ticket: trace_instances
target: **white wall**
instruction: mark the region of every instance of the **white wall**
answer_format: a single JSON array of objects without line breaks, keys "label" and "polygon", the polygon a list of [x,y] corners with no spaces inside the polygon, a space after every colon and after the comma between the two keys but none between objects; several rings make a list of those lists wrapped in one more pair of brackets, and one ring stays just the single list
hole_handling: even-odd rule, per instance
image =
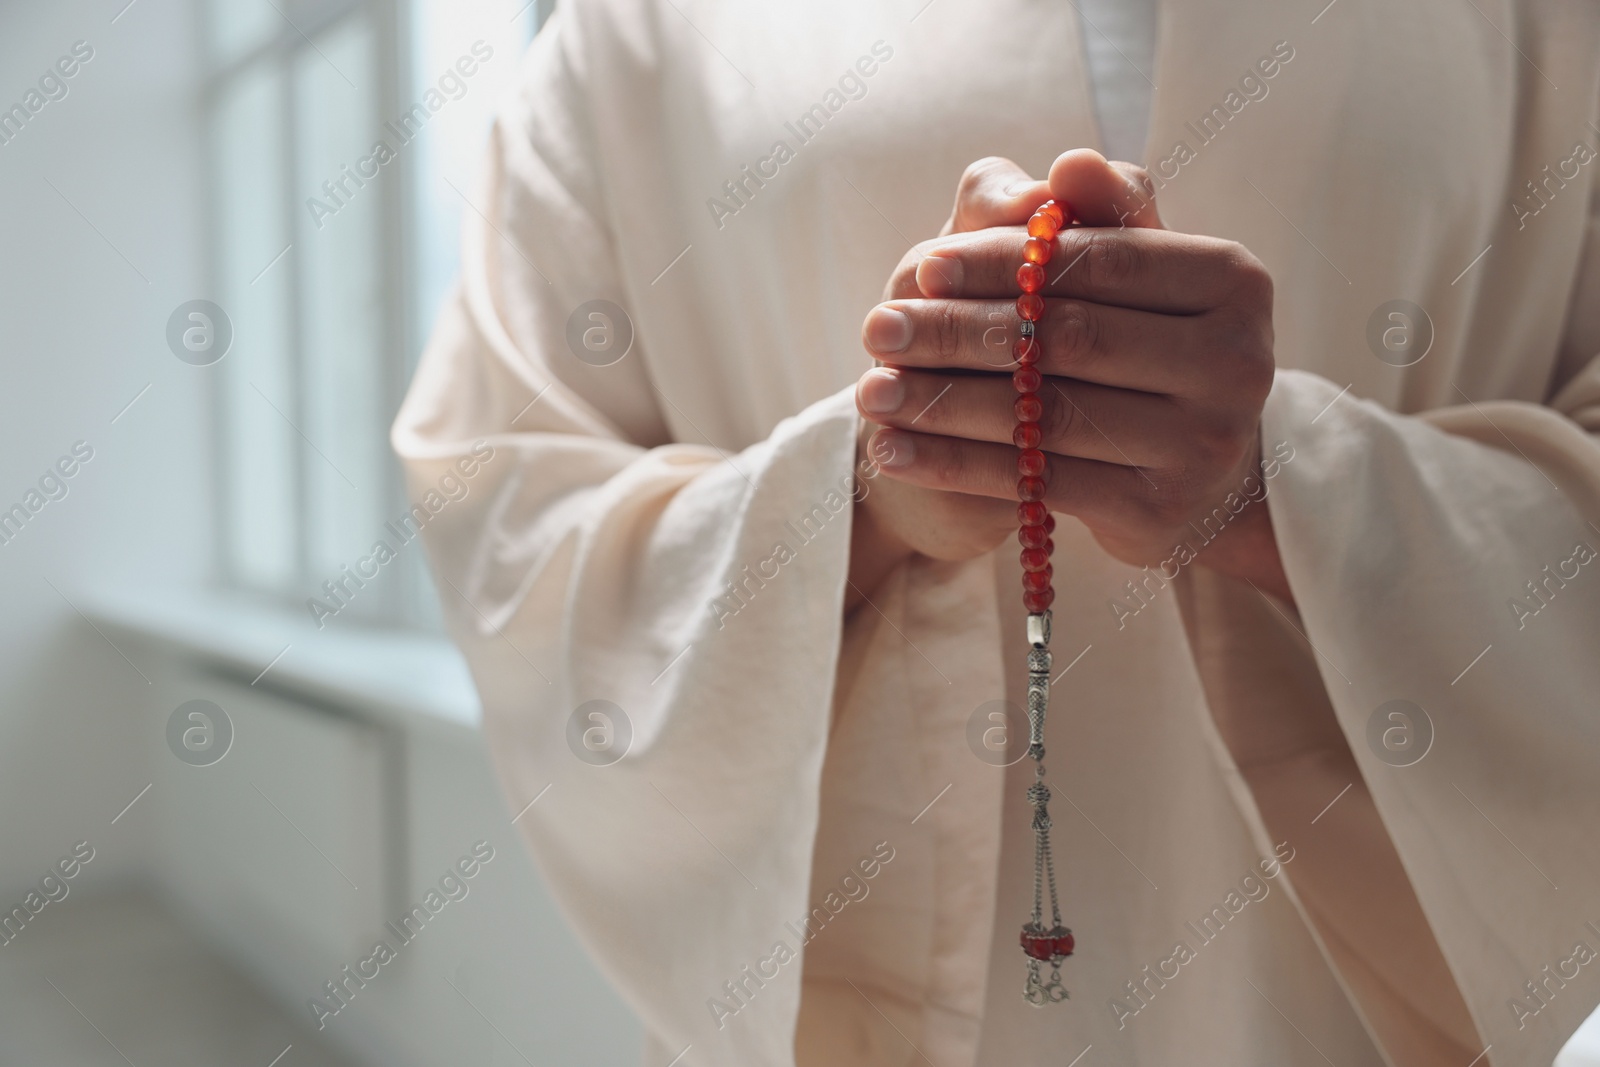
[{"label": "white wall", "polygon": [[[272,687],[248,685],[251,669],[232,675],[187,656],[151,651],[158,698],[146,713],[145,744],[157,766],[149,802],[160,827],[153,851],[160,895],[170,909],[279,1002],[291,1019],[354,1057],[384,1067],[431,1067],[438,1064],[586,1063],[627,1064],[639,1060],[640,1027],[586,957],[546,892],[522,844],[492,773],[481,736],[471,727],[353,707],[308,692],[287,667]],[[234,725],[234,747],[219,763],[196,769],[167,757],[160,729],[174,703],[199,696],[225,707]],[[482,841],[494,857],[449,890],[466,895],[443,905],[412,941],[404,942],[385,924],[397,921]],[[330,1017],[309,1008],[342,969],[369,957],[380,938],[398,954]]]},{"label": "white wall", "polygon": [[[88,0],[0,6],[0,109],[9,107],[80,40],[95,54],[0,153],[0,512],[18,502],[81,439],[94,455],[0,552],[0,848],[0,911],[7,911],[81,839],[96,849],[63,905],[46,908],[31,926],[73,922],[73,899],[134,888],[155,895],[298,1020],[311,1021],[305,1002],[340,963],[378,935],[392,896],[415,899],[479,837],[492,841],[498,856],[453,907],[329,1029],[334,1040],[367,1061],[386,1065],[524,1062],[461,998],[463,993],[535,1062],[630,1062],[638,1058],[639,1028],[588,962],[544,892],[498,794],[480,738],[459,727],[414,736],[390,722],[379,732],[338,710],[253,689],[233,703],[240,747],[212,769],[184,767],[167,750],[162,728],[176,702],[203,694],[208,667],[102,620],[99,631],[86,618],[133,586],[159,602],[205,586],[212,571],[209,369],[183,364],[166,348],[166,319],[181,302],[216,295],[206,289],[205,195],[194,0]],[[351,895],[298,834],[303,830],[363,884],[364,895]],[[297,828],[260,803],[256,787],[270,792]]]},{"label": "white wall", "polygon": [[[89,839],[98,853],[77,884],[84,888],[108,886],[137,874],[151,824],[137,806],[113,826],[110,821],[151,779],[135,737],[141,722],[128,712],[149,688],[137,670],[76,614],[69,601],[81,606],[98,584],[137,575],[151,581],[195,582],[205,573],[210,540],[205,496],[209,460],[198,369],[180,363],[165,349],[165,321],[176,304],[200,294],[201,175],[192,102],[194,40],[186,2],[142,0],[113,24],[117,3],[8,4],[0,18],[0,107],[10,107],[77,41],[88,41],[95,54],[69,81],[66,98],[48,103],[0,153],[0,350],[5,386],[0,392],[0,509],[22,501],[43,473],[82,439],[94,456],[70,481],[67,497],[47,504],[0,553],[0,788],[0,899],[10,904],[77,840]],[[149,384],[141,400],[111,422]]]}]

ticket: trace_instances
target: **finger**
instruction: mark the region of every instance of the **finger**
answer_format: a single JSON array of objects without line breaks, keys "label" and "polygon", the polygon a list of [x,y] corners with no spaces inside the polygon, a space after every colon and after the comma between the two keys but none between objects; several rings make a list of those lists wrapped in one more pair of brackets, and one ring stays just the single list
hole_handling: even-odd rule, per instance
[{"label": "finger", "polygon": [[[971,441],[899,429],[880,429],[872,438],[873,446],[892,450],[893,463],[881,466],[882,471],[894,479],[925,488],[1012,501],[1017,501],[1016,449],[1009,445]],[[1165,517],[1163,501],[1171,496],[1161,480],[1148,478],[1141,469],[1087,459],[1047,455],[1045,504],[1052,511],[1073,515],[1094,526],[1133,527],[1150,524],[1153,518]]]},{"label": "finger", "polygon": [[972,163],[961,177],[952,216],[940,233],[966,232],[998,226],[1023,225],[1038,206],[1051,197],[1047,182],[1032,178],[1013,161],[1000,157],[988,157]]},{"label": "finger", "polygon": [[[1214,324],[1205,316],[1172,316],[1082,301],[1050,298],[1035,328],[1041,356],[1035,365],[1041,372],[1126,389],[1194,398],[1213,397],[1222,383],[1209,334]],[[918,369],[1012,371],[1019,366],[1014,354],[1018,323],[1013,300],[897,300],[874,307],[863,323],[863,343],[873,357],[891,365]],[[1215,354],[1222,360],[1237,339],[1216,322]],[[1176,352],[1188,353],[1188,358],[1173,359]]]},{"label": "finger", "polygon": [[[1195,314],[1226,303],[1259,267],[1241,245],[1216,238],[1154,229],[1071,227],[1056,236],[1044,266],[1045,284],[1041,295],[1068,297],[1171,314]],[[1009,230],[987,230],[969,234],[957,234],[929,243],[915,273],[920,292],[928,297],[1013,298],[1021,292],[1016,273],[1022,262],[1023,234]]]},{"label": "finger", "polygon": [[1129,182],[1132,200],[1124,204],[1132,209],[1122,218],[1123,224],[1131,227],[1165,229],[1165,223],[1160,219],[1156,196],[1155,182],[1143,166],[1129,162],[1113,160],[1108,162]]},{"label": "finger", "polygon": [[[1193,422],[1187,411],[1171,398],[1057,378],[1045,378],[1037,394],[1042,410],[1037,422],[1043,438],[1039,447],[1046,452],[1128,466],[1175,469],[1183,466],[1192,449],[1186,430]],[[857,387],[857,406],[864,419],[884,426],[982,442],[1010,444],[1018,421],[1014,407],[1018,394],[1008,374],[950,374],[877,367],[863,375]]]},{"label": "finger", "polygon": [[[1011,160],[1000,157],[985,157],[968,166],[960,181],[952,215],[940,232],[940,236],[1001,226],[1022,225],[1039,205],[1050,198],[1048,183],[1032,178]],[[941,263],[924,266],[928,244],[924,243],[912,249],[892,274],[886,293],[886,299],[912,297],[919,293],[917,277],[919,271],[940,269]]]},{"label": "finger", "polygon": [[1109,162],[1099,153],[1090,149],[1075,149],[1062,154],[1051,166],[1048,185],[1053,197],[1070,205],[1076,218],[1088,226],[1158,228],[1162,226],[1154,206],[1154,184],[1143,170],[1135,164]]}]

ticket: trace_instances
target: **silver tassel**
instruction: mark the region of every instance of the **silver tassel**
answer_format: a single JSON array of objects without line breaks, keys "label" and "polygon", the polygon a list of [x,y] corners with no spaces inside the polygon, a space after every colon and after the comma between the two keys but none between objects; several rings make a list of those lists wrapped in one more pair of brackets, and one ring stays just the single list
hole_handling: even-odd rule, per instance
[{"label": "silver tassel", "polygon": [[[1052,658],[1048,648],[1051,626],[1051,613],[1030,614],[1027,619],[1029,684],[1027,697],[1030,735],[1028,754],[1035,762],[1035,781],[1028,787],[1028,800],[1035,807],[1032,824],[1036,837],[1033,905],[1030,921],[1022,928],[1021,943],[1028,958],[1024,1000],[1037,1007],[1067,999],[1069,995],[1061,980],[1060,965],[1073,952],[1073,934],[1062,924],[1049,834],[1051,819],[1047,807],[1052,792],[1044,782],[1044,725],[1048,699]],[[1044,926],[1045,888],[1048,892],[1051,926]],[[1040,969],[1046,961],[1050,966],[1050,979],[1044,981]]]}]

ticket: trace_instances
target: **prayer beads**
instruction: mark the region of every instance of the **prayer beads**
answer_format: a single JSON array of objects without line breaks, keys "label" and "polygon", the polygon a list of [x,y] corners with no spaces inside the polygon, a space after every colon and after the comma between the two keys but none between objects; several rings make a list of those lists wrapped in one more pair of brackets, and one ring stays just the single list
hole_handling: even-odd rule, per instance
[{"label": "prayer beads", "polygon": [[[1048,460],[1041,448],[1043,403],[1037,395],[1045,380],[1037,365],[1042,355],[1037,326],[1046,311],[1041,293],[1046,283],[1044,266],[1053,256],[1055,237],[1071,218],[1067,207],[1051,200],[1040,207],[1029,220],[1016,280],[1021,293],[1016,301],[1021,335],[1012,349],[1017,366],[1011,378],[1016,391],[1013,442],[1017,449],[1019,542],[1024,606],[1027,610],[1029,754],[1035,762],[1035,780],[1027,792],[1034,809],[1032,827],[1036,835],[1034,894],[1031,918],[1022,928],[1019,943],[1028,960],[1024,999],[1037,1007],[1067,999],[1059,968],[1075,948],[1073,933],[1062,924],[1050,843],[1049,788],[1044,782],[1044,723],[1050,680],[1050,608],[1054,600],[1051,532],[1056,526],[1046,504]],[[1052,970],[1047,980],[1040,972],[1045,964]],[[1044,909],[1047,887],[1049,912]]]}]

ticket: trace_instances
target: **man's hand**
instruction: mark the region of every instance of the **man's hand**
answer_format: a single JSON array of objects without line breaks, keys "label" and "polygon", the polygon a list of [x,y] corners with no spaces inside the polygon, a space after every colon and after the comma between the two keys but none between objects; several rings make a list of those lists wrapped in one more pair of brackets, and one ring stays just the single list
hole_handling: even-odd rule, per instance
[{"label": "man's hand", "polygon": [[[1007,161],[991,160],[970,167],[945,237],[925,243],[903,261],[862,329],[867,350],[885,365],[863,375],[857,405],[865,420],[863,448],[893,481],[876,485],[858,510],[863,535],[892,560],[914,551],[943,559],[971,558],[998,545],[1016,527],[1016,458],[1012,344],[1017,338],[1016,277],[1027,215],[1049,196],[1066,202],[1087,225],[1062,230],[1046,265],[1045,312],[1039,323],[1047,506],[1083,520],[1106,551],[1129,564],[1160,564],[1184,541],[1198,548],[1204,540],[1191,526],[1247,494],[1247,478],[1261,496],[1259,418],[1274,375],[1271,280],[1258,260],[1237,243],[1164,230],[1142,171],[1081,149],[1058,158],[1047,183],[1032,181]],[[1252,502],[1205,549],[1199,561],[1288,597],[1264,505]]]}]

